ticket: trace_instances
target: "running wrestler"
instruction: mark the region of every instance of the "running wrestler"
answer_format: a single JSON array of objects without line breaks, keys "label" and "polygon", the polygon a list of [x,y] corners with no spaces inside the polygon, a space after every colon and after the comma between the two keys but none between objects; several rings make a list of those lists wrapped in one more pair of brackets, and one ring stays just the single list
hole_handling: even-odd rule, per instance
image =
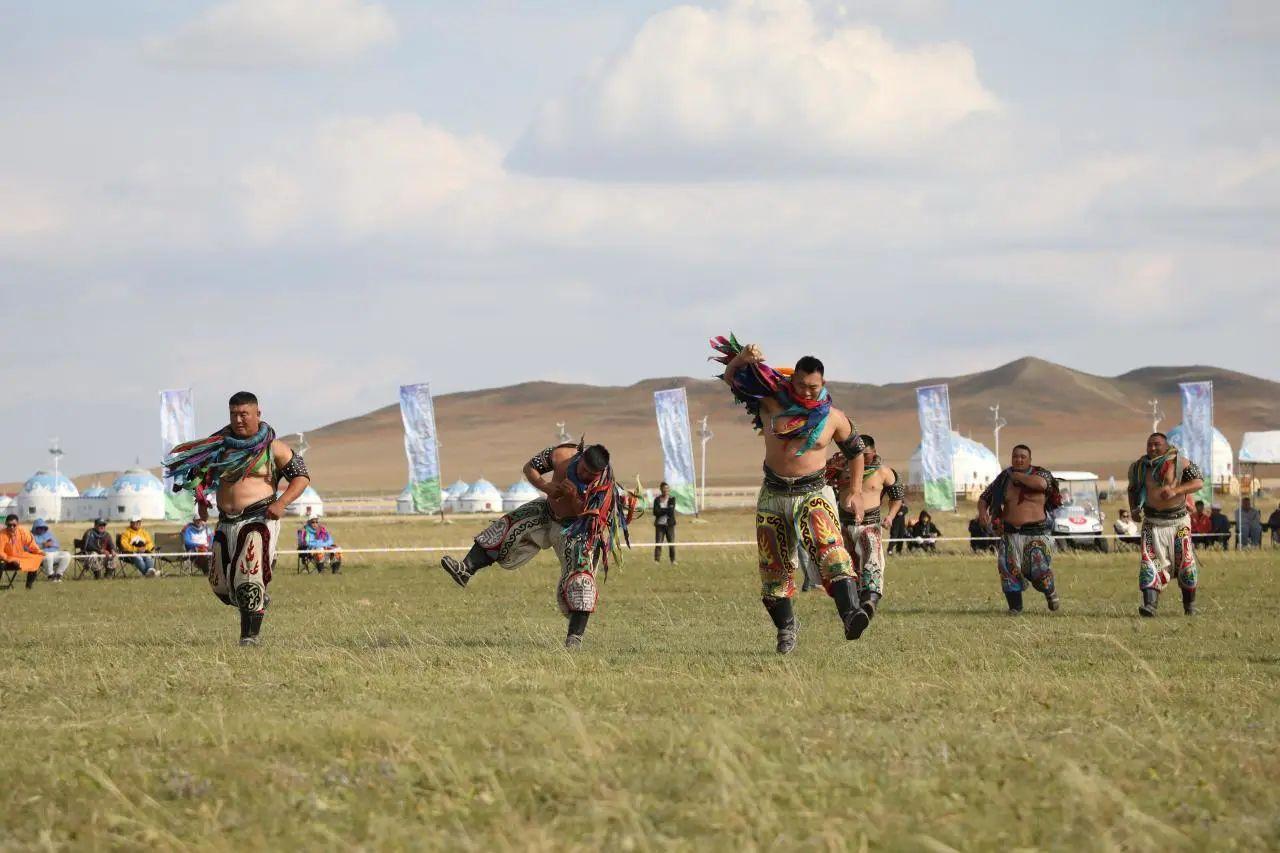
[{"label": "running wrestler", "polygon": [[[888,529],[904,501],[905,490],[895,470],[883,464],[876,450],[875,441],[871,435],[862,434],[860,438],[864,447],[861,497],[859,501],[863,513],[860,522],[847,507],[852,493],[849,464],[843,452],[838,452],[828,460],[826,472],[828,482],[835,490],[840,501],[839,512],[841,528],[846,549],[852,555],[859,584],[860,602],[869,620],[873,618],[883,594],[885,557],[882,531]],[[886,496],[890,501],[888,510],[882,518],[881,505]]]},{"label": "running wrestler", "polygon": [[[175,446],[165,461],[168,476],[173,478],[173,490],[193,489],[200,517],[207,518],[210,505],[209,492],[215,492],[219,517],[213,540],[213,556],[208,577],[215,595],[225,604],[239,608],[241,626],[240,645],[256,645],[269,598],[267,592],[277,547],[279,521],[288,505],[298,498],[311,481],[304,459],[275,437],[274,429],[261,420],[257,397],[242,390],[229,399],[230,424],[209,437]],[[288,485],[277,497],[278,483],[283,479]]]},{"label": "running wrestler", "polygon": [[1053,538],[1049,513],[1062,503],[1056,480],[1050,470],[1031,464],[1032,453],[1028,446],[1019,443],[1011,452],[1011,466],[1002,471],[980,496],[978,503],[978,521],[998,531],[1001,538],[997,547],[997,565],[1010,615],[1020,615],[1023,608],[1023,592],[1028,585],[1044,594],[1049,611],[1057,611],[1061,606],[1052,569]]},{"label": "running wrestler", "polygon": [[548,447],[532,458],[522,470],[529,482],[545,495],[521,506],[497,520],[477,536],[469,553],[460,561],[446,555],[441,561],[442,568],[463,588],[478,571],[494,562],[509,570],[522,566],[543,549],[552,548],[560,560],[561,572],[556,591],[556,603],[569,624],[564,647],[573,651],[581,646],[590,614],[595,611],[598,595],[595,573],[602,568],[607,575],[610,559],[619,557],[619,536],[630,546],[627,528],[635,503],[632,497],[616,485],[607,449],[599,444],[587,446],[571,443]]},{"label": "running wrestler", "polygon": [[793,370],[778,370],[766,365],[760,349],[753,344],[742,347],[732,335],[711,340],[712,347],[722,355],[713,358],[726,366],[721,378],[731,389],[737,401],[745,406],[765,440],[764,480],[757,499],[756,531],[763,604],[777,630],[777,653],[786,655],[796,647],[797,625],[792,603],[797,549],[801,545],[818,570],[823,586],[835,602],[847,640],[858,639],[871,620],[859,602],[858,579],[840,533],[834,492],[826,481],[826,448],[833,443],[851,460],[850,487],[846,506],[858,522],[862,520],[861,495],[863,485],[864,449],[855,426],[843,412],[833,407],[825,383],[823,363],[811,355],[800,359]]},{"label": "running wrestler", "polygon": [[1185,615],[1194,615],[1198,570],[1192,539],[1187,502],[1189,497],[1203,487],[1203,476],[1198,466],[1172,446],[1164,434],[1157,432],[1149,435],[1145,455],[1131,464],[1128,474],[1128,501],[1132,518],[1141,521],[1139,585],[1142,597],[1139,614],[1144,617],[1155,617],[1161,590],[1169,583],[1171,568],[1180,585]]}]

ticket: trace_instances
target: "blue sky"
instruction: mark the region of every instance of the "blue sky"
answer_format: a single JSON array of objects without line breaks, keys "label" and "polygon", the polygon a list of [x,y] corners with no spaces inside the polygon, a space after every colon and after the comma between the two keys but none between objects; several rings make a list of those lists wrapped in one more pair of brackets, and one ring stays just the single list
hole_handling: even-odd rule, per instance
[{"label": "blue sky", "polygon": [[307,429],[393,402],[398,383],[428,380],[441,392],[543,379],[623,384],[651,376],[707,373],[705,338],[732,328],[785,360],[812,350],[825,358],[833,379],[880,382],[983,369],[1029,353],[1104,375],[1150,364],[1212,363],[1280,380],[1272,335],[1280,326],[1280,99],[1280,5],[1260,0],[1182,3],[751,0],[698,4],[647,2],[375,2],[371,0],[220,0],[0,3],[0,282],[9,322],[1,339],[14,383],[0,401],[0,479],[22,478],[42,462],[48,437],[61,436],[72,472],[157,461],[159,388],[193,386],[201,429],[216,429],[231,391],[254,389],[280,431]]}]

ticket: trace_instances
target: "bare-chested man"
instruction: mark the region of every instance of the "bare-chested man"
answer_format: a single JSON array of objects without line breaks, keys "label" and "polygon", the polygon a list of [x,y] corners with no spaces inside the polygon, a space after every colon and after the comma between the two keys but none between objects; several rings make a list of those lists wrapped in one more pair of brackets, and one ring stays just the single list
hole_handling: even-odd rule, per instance
[{"label": "bare-chested man", "polygon": [[[243,390],[229,398],[230,424],[210,437],[176,446],[165,461],[175,491],[194,489],[200,518],[207,518],[210,502],[206,492],[215,491],[219,518],[213,541],[213,559],[208,577],[215,595],[224,603],[239,608],[241,625],[240,645],[258,645],[278,541],[279,521],[288,505],[298,498],[311,481],[303,458],[275,437],[275,431],[262,420],[257,397]],[[288,484],[277,497],[277,486],[282,479]]]},{"label": "bare-chested man", "polygon": [[797,547],[803,547],[818,570],[823,586],[835,601],[846,639],[857,639],[871,621],[859,601],[857,575],[840,533],[834,493],[825,478],[827,446],[834,444],[852,461],[847,509],[860,521],[864,462],[862,443],[850,418],[832,406],[825,384],[823,363],[811,355],[801,358],[789,375],[766,365],[757,345],[739,346],[732,336],[711,341],[726,369],[721,377],[752,416],[765,441],[764,481],[757,500],[756,529],[762,601],[777,630],[777,653],[788,654],[796,644],[797,626],[792,603]]},{"label": "bare-chested man", "polygon": [[1155,617],[1161,590],[1169,583],[1171,573],[1176,576],[1181,590],[1185,615],[1194,615],[1198,570],[1193,544],[1187,499],[1203,487],[1203,476],[1198,466],[1170,444],[1163,433],[1155,432],[1148,437],[1145,455],[1129,467],[1128,500],[1133,519],[1142,521],[1139,584],[1142,597],[1139,614],[1144,617]]},{"label": "bare-chested man", "polygon": [[[840,451],[827,462],[827,478],[836,490],[840,502],[839,515],[845,546],[853,558],[858,579],[861,604],[869,619],[873,618],[883,593],[885,557],[882,533],[889,529],[905,497],[905,490],[895,470],[883,464],[876,450],[875,441],[871,435],[862,434],[860,438],[864,446],[861,496],[856,498],[862,511],[861,521],[847,507],[854,498],[849,463]],[[881,506],[885,497],[890,501],[888,511],[881,517]]]},{"label": "bare-chested man", "polygon": [[461,562],[447,555],[440,561],[443,568],[463,588],[478,570],[495,563],[512,570],[529,561],[540,551],[552,547],[559,559],[562,569],[556,592],[557,606],[569,622],[565,645],[569,650],[580,648],[590,614],[595,610],[598,594],[595,575],[618,551],[617,537],[627,538],[626,528],[635,501],[615,484],[609,454],[603,445],[562,444],[544,449],[524,466],[523,473],[530,483],[546,496],[534,500],[499,518],[476,537],[471,550]]},{"label": "bare-chested man", "polygon": [[978,517],[981,522],[999,531],[1001,536],[997,551],[997,564],[1010,615],[1019,615],[1023,608],[1023,592],[1028,584],[1044,594],[1050,611],[1060,610],[1060,598],[1056,590],[1052,564],[1053,542],[1050,512],[1062,504],[1055,478],[1049,470],[1031,464],[1031,449],[1022,443],[1013,447],[1010,467],[1001,472],[982,494],[978,503]]}]

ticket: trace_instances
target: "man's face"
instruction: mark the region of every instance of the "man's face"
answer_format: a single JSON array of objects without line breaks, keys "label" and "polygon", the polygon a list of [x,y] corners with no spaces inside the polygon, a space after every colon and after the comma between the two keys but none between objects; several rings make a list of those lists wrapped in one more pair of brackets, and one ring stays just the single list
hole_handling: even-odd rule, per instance
[{"label": "man's face", "polygon": [[106,529],[105,523],[100,525],[95,525],[94,529],[97,533],[102,534],[100,533],[105,533]]},{"label": "man's face", "polygon": [[1159,435],[1151,435],[1147,442],[1147,454],[1149,458],[1155,458],[1164,455],[1168,449],[1168,444],[1167,439]]},{"label": "man's face", "polygon": [[592,483],[600,472],[590,467],[584,457],[579,460],[577,464],[577,476],[580,481],[584,483]]},{"label": "man's face", "polygon": [[256,434],[260,426],[261,418],[259,407],[255,404],[242,404],[229,407],[229,417],[232,434],[240,438],[247,438]]},{"label": "man's face", "polygon": [[18,525],[17,520],[7,520],[5,524],[6,530],[13,531],[17,529]]},{"label": "man's face", "polygon": [[1012,451],[1011,458],[1012,467],[1019,470],[1028,468],[1031,463],[1031,455],[1025,448],[1017,448]]},{"label": "man's face", "polygon": [[800,399],[810,401],[818,400],[826,381],[822,374],[816,372],[812,373],[804,373],[796,371],[791,378],[791,383],[796,396]]},{"label": "man's face", "polygon": [[138,530],[141,526],[141,522],[136,520],[130,522],[130,528],[134,530]]},{"label": "man's face", "polygon": [[867,446],[863,453],[864,463],[870,464],[874,461],[877,455],[876,449],[872,446]]},{"label": "man's face", "polygon": [[1252,507],[1251,503],[1251,499],[1245,497],[1242,501],[1242,506],[1245,511],[1250,510]]},{"label": "man's face", "polygon": [[665,484],[661,486],[660,492],[663,497],[667,497],[670,493],[670,486]]},{"label": "man's face", "polygon": [[1128,512],[1125,510],[1120,510],[1119,515],[1120,520],[1128,520]]},{"label": "man's face", "polygon": [[1202,501],[1198,501],[1195,503],[1196,511],[1199,513],[1203,513],[1204,509],[1204,505]]},{"label": "man's face", "polygon": [[198,529],[203,528],[205,524],[204,520],[200,518],[196,518],[193,522],[194,526]]}]

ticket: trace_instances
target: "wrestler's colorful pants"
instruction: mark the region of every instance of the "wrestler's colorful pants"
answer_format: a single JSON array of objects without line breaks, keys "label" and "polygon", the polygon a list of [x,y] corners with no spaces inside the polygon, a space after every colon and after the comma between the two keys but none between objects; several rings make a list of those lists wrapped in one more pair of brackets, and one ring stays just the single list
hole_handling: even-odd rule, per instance
[{"label": "wrestler's colorful pants", "polygon": [[859,580],[859,591],[864,601],[869,594],[883,596],[885,556],[883,541],[883,531],[879,520],[868,523],[859,523],[842,515],[842,530],[845,547],[852,556],[856,575]]},{"label": "wrestler's colorful pants", "polygon": [[213,539],[213,558],[208,577],[214,594],[225,603],[248,613],[263,614],[266,604],[266,594],[275,559],[280,521],[267,519],[265,514],[257,513],[219,520]]},{"label": "wrestler's colorful pants", "polygon": [[1005,532],[997,548],[997,564],[1004,593],[1020,593],[1029,585],[1040,592],[1050,595],[1054,592],[1054,575],[1052,569],[1053,542],[1051,533],[1047,530],[1033,533]]},{"label": "wrestler's colorful pants", "polygon": [[554,550],[561,564],[561,574],[556,590],[556,601],[561,613],[567,617],[574,612],[594,612],[598,601],[598,592],[595,576],[596,568],[580,537],[565,535],[566,525],[553,517],[545,498],[540,498],[523,505],[496,520],[473,540],[491,558],[505,569],[513,570],[529,561],[541,551],[550,548]]},{"label": "wrestler's colorful pants", "polygon": [[791,598],[795,593],[794,575],[797,568],[797,549],[802,547],[817,569],[824,588],[830,592],[832,582],[844,578],[858,581],[851,558],[843,543],[835,509],[835,496],[829,485],[799,494],[789,494],[773,488],[766,482],[760,489],[757,503],[756,526],[759,568],[763,599]]},{"label": "wrestler's colorful pants", "polygon": [[1177,578],[1180,587],[1189,590],[1197,588],[1198,570],[1188,516],[1184,514],[1178,518],[1164,519],[1144,517],[1141,533],[1141,546],[1139,580],[1140,589],[1163,590],[1173,575]]}]

